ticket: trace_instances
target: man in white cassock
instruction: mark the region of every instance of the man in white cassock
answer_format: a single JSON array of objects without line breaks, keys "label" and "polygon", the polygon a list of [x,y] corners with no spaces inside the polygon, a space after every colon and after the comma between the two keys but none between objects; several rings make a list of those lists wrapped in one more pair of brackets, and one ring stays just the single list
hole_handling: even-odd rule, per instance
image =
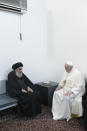
[{"label": "man in white cassock", "polygon": [[79,117],[82,116],[83,111],[82,104],[82,97],[85,92],[85,81],[83,76],[80,71],[79,71],[73,66],[72,62],[67,62],[65,65],[65,71],[63,77],[55,91],[53,96],[52,109],[53,118],[54,120],[67,119],[67,121],[71,119],[72,114]]}]

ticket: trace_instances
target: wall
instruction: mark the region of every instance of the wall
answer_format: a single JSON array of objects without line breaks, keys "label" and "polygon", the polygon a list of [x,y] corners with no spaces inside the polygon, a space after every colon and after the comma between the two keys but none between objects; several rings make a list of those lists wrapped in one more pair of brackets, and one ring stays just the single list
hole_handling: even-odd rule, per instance
[{"label": "wall", "polygon": [[11,72],[11,67],[13,63],[20,61],[23,62],[24,66],[24,73],[34,82],[43,81],[41,80],[46,80],[48,75],[47,74],[47,68],[48,70],[47,61],[47,44],[46,23],[46,4],[45,0],[37,0],[31,1],[33,0],[28,0],[28,9],[27,13],[22,15],[21,18],[21,24],[22,40],[21,42],[19,37],[20,29],[20,15],[14,13],[3,11],[0,10],[0,80],[2,80],[7,79],[7,75],[10,70]]},{"label": "wall", "polygon": [[62,72],[63,72],[64,68],[64,63],[69,60],[73,62],[73,64],[79,68],[85,76],[86,78],[87,76],[87,63],[86,59],[87,53],[87,1],[85,0],[72,0],[74,1],[68,0],[47,0],[47,31],[48,51],[49,69],[49,79],[52,80],[56,80],[54,81],[60,80]]},{"label": "wall", "polygon": [[66,0],[28,0],[28,9],[27,13],[21,16],[21,29],[23,38],[21,42],[19,38],[20,28],[20,15],[0,10],[0,80],[2,80],[7,79],[7,75],[10,70],[11,72],[11,65],[16,62],[18,61],[22,61],[24,65],[24,73],[34,82],[49,80],[59,81],[61,77],[61,75],[64,69],[64,64],[67,60],[71,60],[84,74],[87,78],[87,65],[86,58],[87,52],[86,54],[87,40],[87,1],[85,0],[72,0],[74,1]]}]

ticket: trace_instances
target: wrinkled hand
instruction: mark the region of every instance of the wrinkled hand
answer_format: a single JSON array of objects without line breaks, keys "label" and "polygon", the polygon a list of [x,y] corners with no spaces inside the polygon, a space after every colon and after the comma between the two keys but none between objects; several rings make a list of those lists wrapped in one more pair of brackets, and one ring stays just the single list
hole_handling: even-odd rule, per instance
[{"label": "wrinkled hand", "polygon": [[35,92],[29,87],[27,87],[27,91],[30,92]]},{"label": "wrinkled hand", "polygon": [[24,89],[22,89],[20,90],[24,93],[26,93],[28,92]]},{"label": "wrinkled hand", "polygon": [[56,91],[61,89],[62,87],[63,86],[58,86],[56,89]]},{"label": "wrinkled hand", "polygon": [[73,93],[72,92],[71,90],[69,91],[66,93],[65,92],[65,96],[68,96]]}]

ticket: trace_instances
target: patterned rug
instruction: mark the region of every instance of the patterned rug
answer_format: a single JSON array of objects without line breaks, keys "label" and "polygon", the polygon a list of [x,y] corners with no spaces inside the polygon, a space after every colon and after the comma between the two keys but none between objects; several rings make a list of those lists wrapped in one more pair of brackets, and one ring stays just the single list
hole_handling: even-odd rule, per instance
[{"label": "patterned rug", "polygon": [[82,118],[74,118],[67,122],[68,121],[64,120],[56,121],[52,119],[51,109],[47,107],[44,106],[42,109],[42,113],[33,118],[30,118],[26,121],[20,120],[17,116],[15,112],[16,109],[12,109],[5,111],[1,112],[0,115],[0,131],[84,131],[83,120]]}]

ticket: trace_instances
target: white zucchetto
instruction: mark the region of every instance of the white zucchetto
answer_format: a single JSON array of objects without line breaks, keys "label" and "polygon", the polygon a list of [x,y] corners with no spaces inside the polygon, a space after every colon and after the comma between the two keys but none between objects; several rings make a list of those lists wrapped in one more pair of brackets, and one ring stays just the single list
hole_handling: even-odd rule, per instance
[{"label": "white zucchetto", "polygon": [[72,61],[67,61],[66,64],[70,66],[74,66],[73,65]]}]

